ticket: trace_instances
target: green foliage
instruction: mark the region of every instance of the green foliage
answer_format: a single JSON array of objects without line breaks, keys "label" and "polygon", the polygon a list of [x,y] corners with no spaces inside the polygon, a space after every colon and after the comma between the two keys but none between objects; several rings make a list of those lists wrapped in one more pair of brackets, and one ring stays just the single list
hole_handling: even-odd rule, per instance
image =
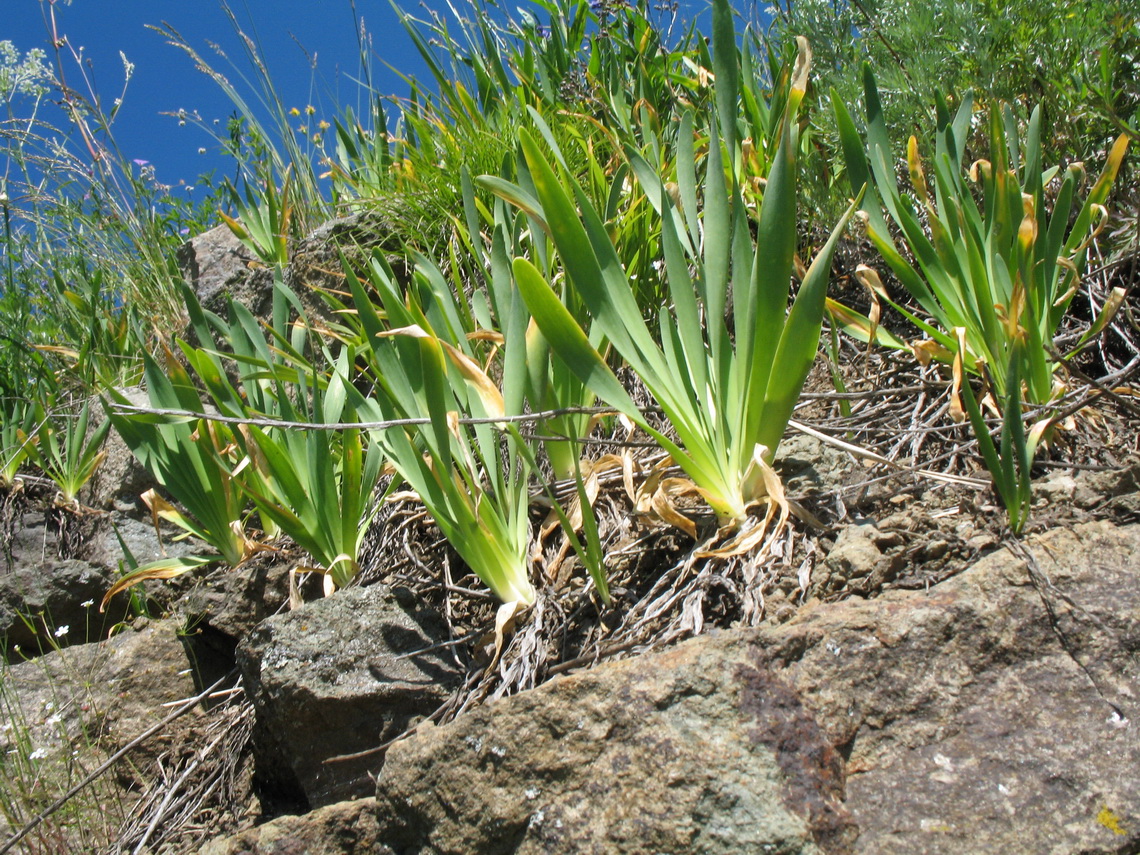
[{"label": "green foliage", "polygon": [[[337,588],[346,585],[359,570],[359,550],[376,506],[373,495],[384,462],[379,448],[356,429],[303,431],[245,424],[233,435],[242,455],[233,472],[242,490],[256,506],[266,529],[283,532],[308,552]],[[350,367],[355,361],[351,347],[335,356],[309,333],[309,323],[295,296],[278,281],[275,285],[273,322],[265,333],[246,307],[231,303],[228,323],[213,315],[209,322],[188,289],[185,296],[198,339],[206,347],[193,348],[182,342],[182,350],[222,414],[251,420],[268,417],[287,422],[332,423],[355,420],[357,414],[349,398],[360,398],[351,387]],[[230,347],[238,376],[236,386],[230,383],[218,344]],[[297,319],[290,334],[289,319],[294,311]],[[218,343],[208,327],[216,327]]]},{"label": "green foliage", "polygon": [[[284,533],[312,555],[318,569],[328,574],[334,587],[343,587],[357,574],[360,545],[376,507],[373,494],[382,470],[382,452],[357,429],[305,430],[242,423],[237,429],[201,419],[191,434],[185,417],[118,413],[116,424],[139,459],[186,509],[186,514],[150,499],[159,514],[214,545],[229,564],[239,563],[256,547],[243,533],[244,504],[251,500],[267,531]],[[309,324],[295,296],[278,281],[275,285],[273,323],[265,331],[244,305],[232,303],[227,321],[202,309],[190,288],[182,290],[198,347],[179,340],[182,355],[222,416],[253,421],[269,418],[288,423],[336,423],[357,418],[352,401],[361,398],[350,385],[351,348],[334,356],[325,345],[310,339]],[[191,386],[190,373],[174,362],[168,385],[150,389],[153,407],[201,412],[203,404]],[[194,568],[197,559],[176,565],[168,560],[140,568],[127,578],[127,584],[140,581],[156,571],[169,575]],[[160,449],[163,436],[174,436],[173,448]]]},{"label": "green foliage", "polygon": [[[114,404],[131,406],[130,400],[118,390],[107,390],[107,409],[111,423],[135,456],[154,478],[185,510],[179,511],[157,496],[150,497],[151,507],[156,516],[172,522],[210,545],[217,553],[203,557],[209,560],[223,560],[231,566],[237,566],[246,557],[248,545],[243,526],[245,497],[232,473],[237,461],[233,457],[234,439],[231,429],[218,423],[185,417],[166,419],[160,416],[128,415],[114,409]],[[187,371],[169,353],[165,368],[152,358],[146,356],[144,370],[151,408],[203,412],[203,405]],[[157,569],[145,564],[137,573]]]},{"label": "green foliage", "polygon": [[[251,497],[263,519],[267,518],[313,557],[319,568],[327,572],[336,588],[344,587],[358,573],[361,544],[378,504],[373,494],[382,471],[383,456],[378,444],[368,441],[360,429],[328,430],[263,429],[253,424],[242,429],[243,445],[250,463],[240,474],[243,489]],[[354,420],[355,410],[346,406],[348,382],[345,377],[346,365],[343,361],[329,378],[326,389],[314,382],[309,388],[309,399],[303,409],[283,408],[285,418],[312,423],[335,423],[343,419]]]},{"label": "green foliage", "polygon": [[[118,106],[126,95],[134,68],[124,56],[122,89],[114,100],[75,83],[91,81],[85,59],[63,37],[53,41],[50,58],[38,49],[21,58],[9,42],[0,43],[0,259],[0,389],[5,396],[18,395],[53,410],[57,399],[90,396],[104,386],[138,383],[142,370],[141,353],[157,349],[158,330],[170,330],[181,308],[174,282],[179,275],[174,257],[184,231],[201,231],[214,217],[208,177],[198,182],[208,193],[197,205],[181,192],[159,182],[154,165],[125,159],[116,146],[113,128]],[[53,32],[61,33],[58,5],[45,8]],[[52,121],[49,107],[61,109],[66,121]],[[116,104],[105,113],[102,103]]]},{"label": "green foliage", "polygon": [[1045,142],[1045,159],[1051,162],[1082,158],[1103,145],[1122,118],[1131,121],[1140,102],[1132,83],[1140,70],[1140,4],[1134,0],[1014,0],[1010,2],[961,0],[933,3],[904,0],[801,0],[779,7],[771,34],[777,44],[788,44],[796,34],[804,36],[816,47],[820,76],[817,89],[821,97],[835,88],[844,104],[855,104],[862,95],[860,68],[869,62],[882,83],[884,119],[891,137],[899,140],[930,125],[932,92],[975,92],[982,100],[1050,104],[1050,133]]},{"label": "green foliage", "polygon": [[[1023,426],[1019,371],[1023,360],[1020,351],[1025,344],[1019,336],[1011,350],[1007,373],[1009,388],[1002,402],[1002,426],[999,446],[995,445],[985,421],[976,397],[968,382],[961,382],[962,394],[967,412],[986,467],[991,475],[995,490],[1007,512],[1010,528],[1015,535],[1021,533],[1028,518],[1032,502],[1031,481],[1031,467],[1040,435],[1046,424],[1040,425],[1027,437]],[[960,377],[961,367],[958,363],[957,368]],[[959,350],[959,358],[964,347]]]},{"label": "green foliage", "polygon": [[76,505],[79,492],[91,478],[105,456],[102,446],[111,428],[111,422],[105,419],[89,433],[90,401],[86,401],[77,413],[40,413],[34,442],[28,446],[29,457],[57,487],[59,494],[57,502],[66,507]]},{"label": "green foliage", "polygon": [[[540,0],[517,14],[487,0],[458,15],[401,16],[431,76],[391,104],[366,83],[363,114],[284,104],[254,39],[243,39],[254,75],[242,89],[214,70],[173,29],[162,30],[231,97],[237,112],[218,138],[236,170],[196,207],[176,201],[149,165],[123,161],[97,97],[79,98],[57,70],[0,44],[3,248],[0,329],[0,485],[10,486],[22,464],[38,464],[70,503],[99,462],[99,445],[112,423],[173,502],[149,493],[151,510],[209,544],[209,554],[131,567],[115,590],[219,560],[236,565],[258,547],[245,531],[288,534],[338,588],[357,572],[385,460],[420,499],[462,558],[507,605],[533,603],[531,502],[541,483],[602,600],[609,595],[579,442],[594,426],[585,410],[600,398],[655,436],[728,528],[738,526],[755,503],[782,504],[771,463],[817,352],[825,308],[839,328],[891,347],[902,343],[871,321],[826,300],[830,259],[866,183],[867,232],[920,309],[894,304],[966,371],[986,376],[1005,410],[1002,439],[994,444],[969,384],[962,390],[978,441],[1015,531],[1025,525],[1035,433],[1022,430],[1020,400],[1051,401],[1056,366],[1049,348],[1071,300],[1125,150],[1123,138],[1110,148],[1102,178],[1082,195],[1080,166],[1045,171],[1047,153],[1104,148],[1104,128],[1136,126],[1136,0],[1113,12],[1102,2],[1057,17],[1041,14],[1043,0],[922,5],[905,0],[787,4],[767,41],[748,29],[738,38],[728,0],[713,4],[712,48],[695,28],[667,35],[650,0],[558,3]],[[223,220],[262,263],[282,272],[294,240],[346,208],[394,214],[386,250],[403,245],[411,272],[398,277],[382,253],[327,301],[334,314],[315,325],[278,280],[268,323],[234,303],[222,317],[205,311],[179,279],[173,255],[184,227],[198,232],[221,208]],[[899,127],[926,126],[927,96],[946,82],[995,99],[1049,98],[1051,118],[999,106],[980,124],[966,96],[954,116],[939,102],[934,159],[924,165],[913,137],[908,152],[911,188],[899,190],[889,141]],[[811,211],[846,210],[793,293],[800,189],[806,173]],[[806,45],[791,40],[797,30],[812,38],[835,106],[837,130],[813,117]],[[611,366],[621,359],[661,405],[671,430],[655,430],[635,407]],[[125,388],[143,379],[153,408],[218,413],[241,426],[193,417],[125,412]],[[82,399],[102,392],[111,420],[91,433],[87,407],[65,420],[59,402]],[[38,105],[53,92],[69,110],[70,135],[43,123]],[[388,428],[290,429],[280,422],[330,424],[411,420]],[[565,510],[546,476],[576,482],[578,507]],[[845,106],[863,97],[867,113],[866,144]],[[869,56],[885,83],[860,86],[856,69]],[[962,166],[987,141],[990,160]],[[847,173],[830,155],[842,147]]]},{"label": "green foliage", "polygon": [[680,446],[646,424],[595,348],[531,262],[517,258],[513,266],[523,295],[540,329],[563,360],[599,396],[650,431],[690,477],[723,523],[738,524],[751,504],[768,495],[771,462],[818,346],[831,255],[846,218],[812,265],[789,313],[785,317],[795,246],[797,125],[793,121],[804,92],[809,58],[805,44],[786,97],[780,143],[768,178],[754,243],[749,230],[749,214],[734,174],[726,182],[723,144],[730,158],[735,154],[739,64],[729,8],[724,0],[713,5],[717,110],[702,114],[701,132],[710,141],[703,176],[699,177],[693,114],[682,117],[676,152],[676,200],[660,177],[659,168],[629,148],[626,153],[638,179],[658,213],[669,296],[659,324],[661,341],[654,341],[605,226],[576,180],[551,168],[532,137],[523,134],[522,145],[536,190],[540,216],[559,250],[568,276],[597,326],[655,396],[680,439]]},{"label": "green foliage", "polygon": [[[1089,243],[1106,221],[1105,203],[1127,148],[1127,137],[1121,136],[1111,150],[1101,176],[1080,203],[1077,194],[1084,174],[1080,165],[1073,165],[1061,175],[1050,213],[1045,190],[1059,170],[1043,171],[1041,142],[1042,112],[1034,110],[1021,146],[1017,121],[1009,108],[993,107],[989,119],[989,160],[978,160],[967,170],[962,166],[973,116],[973,100],[967,95],[953,119],[940,107],[932,169],[934,186],[928,185],[914,136],[910,138],[906,155],[912,190],[919,207],[899,190],[875,79],[869,67],[865,69],[865,101],[868,109],[866,150],[839,94],[833,92],[833,102],[852,188],[871,182],[866,198],[867,234],[904,287],[934,324],[892,303],[950,355],[958,348],[954,330],[965,329],[966,369],[977,372],[985,365],[1001,398],[1008,392],[1006,369],[1016,348],[1030,401],[1043,404],[1053,398],[1055,361],[1050,354],[1055,334],[1075,294],[1085,268]],[[918,269],[898,249],[880,207],[880,201],[900,233]],[[1014,340],[1023,333],[1028,337],[1024,347],[1014,347]],[[1071,209],[1079,202],[1075,219]]]},{"label": "green foliage", "polygon": [[[371,267],[371,284],[380,297],[384,323],[358,279],[349,275],[357,316],[371,349],[378,395],[371,403],[379,419],[425,419],[429,424],[407,428],[397,426],[375,435],[400,476],[411,486],[457,553],[504,603],[533,603],[536,594],[529,579],[527,549],[530,539],[528,476],[532,466],[520,447],[523,441],[516,431],[503,432],[492,423],[462,424],[458,415],[484,419],[522,413],[525,350],[509,348],[510,363],[503,367],[503,390],[499,391],[483,369],[479,342],[468,339],[458,313],[464,307],[432,265],[421,258],[414,286],[405,297],[395,286],[390,272],[378,257]],[[526,322],[521,301],[517,299],[502,323],[511,339]]]},{"label": "green foliage", "polygon": [[287,167],[280,191],[276,188],[272,180],[268,180],[263,191],[259,188],[255,190],[247,180],[244,197],[231,185],[227,185],[231,200],[238,214],[236,219],[221,211],[220,216],[237,238],[265,264],[282,268],[289,263],[289,239],[294,236],[291,225],[294,203],[291,193],[291,167]]},{"label": "green foliage", "polygon": [[7,398],[0,401],[0,489],[7,490],[13,488],[20,468],[29,457],[35,440],[36,408],[27,401],[17,398]]}]

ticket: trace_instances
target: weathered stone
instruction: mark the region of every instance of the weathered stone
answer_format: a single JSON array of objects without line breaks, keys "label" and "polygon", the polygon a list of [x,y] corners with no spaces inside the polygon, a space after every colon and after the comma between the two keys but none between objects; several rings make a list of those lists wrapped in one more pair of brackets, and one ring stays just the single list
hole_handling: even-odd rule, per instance
[{"label": "weathered stone", "polygon": [[1140,596],[1135,559],[1140,550],[1140,526],[1119,529],[1099,522],[1049,533],[1029,545],[1041,572],[1032,580],[1025,561],[1003,550],[986,557],[967,572],[923,594],[888,594],[871,603],[847,602],[793,620],[771,654],[792,670],[797,691],[815,708],[835,743],[848,753],[848,805],[861,829],[858,851],[867,853],[1126,852],[1140,847],[1140,749],[1136,728],[1140,718]]},{"label": "weathered stone", "polygon": [[17,646],[25,656],[37,655],[59,647],[106,638],[108,631],[129,616],[129,601],[126,595],[120,595],[110,602],[105,613],[98,612],[98,605],[117,575],[108,568],[78,560],[51,560],[32,566],[18,563],[9,574],[0,576],[0,648],[11,660]]},{"label": "weathered stone", "polygon": [[114,568],[125,559],[124,547],[139,565],[163,558],[210,552],[209,546],[194,538],[178,537],[182,533],[172,524],[161,521],[161,534],[155,530],[154,523],[148,512],[144,519],[115,514],[99,518],[82,550],[84,560]]},{"label": "weathered stone", "polygon": [[[221,568],[202,579],[201,584],[187,594],[178,605],[181,612],[193,616],[195,621],[203,621],[237,641],[265,619],[284,611],[288,600],[290,565],[255,559],[235,568]],[[319,591],[316,585],[306,585],[305,590],[312,588],[315,596]]]},{"label": "weathered stone", "polygon": [[[221,567],[201,578],[178,599],[175,609],[186,618],[188,626],[184,639],[188,657],[194,664],[199,685],[204,688],[231,672],[236,665],[238,644],[250,631],[264,620],[285,610],[289,591],[289,565],[268,562],[263,555],[236,568]],[[318,595],[320,582],[312,573],[312,578],[301,584],[300,592]]]},{"label": "weathered stone", "polygon": [[811,593],[821,596],[846,591],[857,593],[868,593],[877,591],[896,578],[902,565],[902,557],[890,549],[897,545],[889,534],[885,534],[871,524],[850,525],[842,530],[819,571],[814,574],[817,581]]},{"label": "weathered stone", "polygon": [[[1029,543],[1041,571],[1035,584],[1023,559],[1002,549],[926,593],[891,591],[872,601],[851,600],[813,607],[782,627],[761,631],[756,641],[766,662],[787,678],[847,760],[847,806],[860,828],[857,853],[1124,852],[1140,844],[1140,741],[1134,732],[1140,712],[1140,677],[1134,652],[1140,647],[1140,587],[1136,583],[1135,556],[1140,550],[1140,528],[1097,523],[1052,532]],[[1105,810],[1120,818],[1121,836],[1104,826]]]},{"label": "weathered stone", "polygon": [[472,712],[443,728],[427,728],[391,748],[378,782],[377,797],[384,842],[401,852],[466,853],[637,853],[848,852],[856,832],[843,806],[843,762],[807,708],[783,679],[770,671],[739,632],[702,639],[667,652],[603,666],[594,671],[567,677]]},{"label": "weathered stone", "polygon": [[381,764],[376,753],[350,761],[326,763],[328,759],[376,748],[440,706],[462,676],[444,647],[420,653],[446,639],[446,630],[435,610],[410,611],[384,586],[346,589],[331,597],[312,602],[293,612],[268,619],[250,633],[237,650],[245,685],[258,713],[253,742],[258,783],[268,812],[297,812],[372,792],[371,776]]},{"label": "weathered stone", "polygon": [[[378,214],[371,212],[354,214],[325,223],[291,249],[290,262],[282,272],[282,280],[300,299],[307,312],[313,317],[328,316],[328,307],[313,291],[318,288],[341,290],[343,286],[341,252],[354,268],[362,270],[372,250],[376,248],[398,249],[391,236],[398,232]],[[226,225],[222,225],[193,238],[178,251],[178,262],[184,279],[192,287],[203,307],[225,317],[230,299],[243,303],[258,317],[268,317],[272,307],[274,271],[256,260]],[[403,254],[394,254],[392,258],[403,274]]]},{"label": "weathered stone", "polygon": [[[390,250],[395,268],[402,268],[406,262],[398,241],[393,238],[399,233],[382,215],[372,212],[360,212],[325,223],[298,244],[285,275],[285,282],[299,295],[304,295],[316,287],[339,291],[344,289],[342,254],[354,269],[363,270],[373,249]],[[394,269],[398,275],[402,269]]]},{"label": "weathered stone", "polygon": [[1120,853],[1140,851],[1140,661],[1140,593],[1134,556],[1140,553],[1140,527],[1089,523],[1029,540],[1030,560],[1001,549],[928,592],[893,590],[873,599],[814,605],[784,624],[701,637],[665,653],[603,666],[474,711],[443,728],[428,727],[390,749],[376,789],[383,842],[402,852],[660,852],[991,853],[995,852]]},{"label": "weathered stone", "polygon": [[[0,680],[5,715],[0,725],[0,750],[6,757],[4,770],[13,779],[4,783],[7,820],[35,814],[169,715],[168,706],[194,694],[174,620],[152,623],[142,630],[125,629],[104,642],[73,646],[5,669]],[[89,852],[120,851],[120,833],[132,809],[147,790],[177,767],[179,757],[203,743],[208,719],[197,706],[131,747],[127,757],[91,782],[63,811],[50,818],[13,851],[22,852]],[[0,834],[5,837],[19,828],[0,818]]]},{"label": "weathered stone", "polygon": [[224,303],[226,298],[244,289],[251,273],[250,267],[251,257],[250,252],[224,223],[190,239],[178,251],[177,260],[184,279],[192,288],[204,306],[212,308]]},{"label": "weathered stone", "polygon": [[302,816],[285,816],[226,838],[208,842],[199,851],[199,855],[392,855],[392,850],[380,842],[375,802],[372,797],[325,806]]},{"label": "weathered stone", "polygon": [[297,244],[283,273],[284,284],[296,294],[310,318],[334,319],[327,302],[320,296],[319,291],[342,292],[346,290],[343,268],[346,262],[359,276],[366,278],[369,260],[375,250],[384,251],[395,275],[405,284],[409,275],[407,258],[399,241],[393,237],[400,232],[379,212],[367,211],[332,220],[322,225]]},{"label": "weathered stone", "polygon": [[[5,674],[3,691],[9,714],[0,749],[6,751],[9,744],[21,739],[51,761],[70,764],[72,751],[83,752],[82,762],[88,769],[168,715],[163,704],[194,695],[176,621],[162,621],[139,631],[127,629],[99,643],[77,645],[47,654],[34,660],[11,665]],[[169,747],[168,731],[139,746],[131,758],[138,765]]]},{"label": "weathered stone", "polygon": [[844,482],[853,466],[853,461],[849,454],[806,434],[792,434],[781,442],[777,451],[775,464],[789,494],[802,496],[834,489],[835,485]]}]

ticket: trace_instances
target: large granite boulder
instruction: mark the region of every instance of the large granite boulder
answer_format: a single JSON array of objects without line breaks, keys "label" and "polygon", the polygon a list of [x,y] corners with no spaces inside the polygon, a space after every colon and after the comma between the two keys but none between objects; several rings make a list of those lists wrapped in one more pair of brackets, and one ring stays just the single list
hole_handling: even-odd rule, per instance
[{"label": "large granite boulder", "polygon": [[1031,539],[1026,554],[1000,550],[930,591],[892,591],[877,598],[811,606],[784,625],[703,636],[667,652],[602,666],[476,710],[445,727],[427,727],[390,749],[376,788],[381,840],[398,852],[467,853],[908,853],[1116,853],[1140,851],[1140,666],[1139,528],[1090,523]]}]

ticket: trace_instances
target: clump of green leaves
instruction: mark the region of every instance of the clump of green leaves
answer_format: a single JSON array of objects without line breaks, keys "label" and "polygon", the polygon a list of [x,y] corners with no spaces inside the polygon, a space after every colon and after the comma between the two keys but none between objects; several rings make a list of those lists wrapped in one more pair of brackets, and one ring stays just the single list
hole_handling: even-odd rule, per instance
[{"label": "clump of green leaves", "polygon": [[[1000,398],[1008,392],[1007,370],[1012,352],[1019,355],[1018,376],[1025,380],[1028,400],[1039,405],[1055,396],[1053,339],[1078,288],[1090,242],[1106,221],[1105,203],[1129,143],[1123,134],[1111,148],[1103,171],[1084,199],[1077,199],[1084,169],[1076,163],[1061,174],[1050,213],[1045,187],[1058,175],[1058,169],[1043,169],[1041,141],[1043,118],[1040,106],[1033,111],[1021,146],[1017,120],[1009,107],[993,106],[989,118],[989,160],[979,160],[966,169],[962,163],[974,114],[973,98],[966,96],[952,119],[943,102],[939,107],[931,186],[912,135],[906,153],[913,197],[899,190],[877,86],[869,66],[864,68],[867,135],[865,148],[841,97],[833,91],[833,104],[852,188],[868,184],[865,207],[868,237],[930,322],[892,301],[893,305],[929,337],[947,359],[959,348],[954,330],[965,329],[965,369],[975,373],[985,366]],[[883,213],[883,207],[897,228],[916,264],[899,251]],[[1025,334],[1025,345],[1014,348],[1015,337]]]},{"label": "clump of green leaves", "polygon": [[14,486],[20,469],[31,453],[32,445],[35,441],[36,409],[32,404],[21,399],[6,399],[0,402],[0,489],[9,490]]},{"label": "clump of green leaves", "polygon": [[[1017,336],[1011,350],[1008,368],[1009,388],[1002,402],[1000,439],[998,445],[994,443],[977,398],[968,382],[961,382],[961,390],[967,412],[987,469],[990,473],[996,493],[1006,510],[1011,531],[1015,534],[1021,533],[1028,519],[1032,502],[1031,469],[1037,446],[1043,431],[1048,425],[1047,421],[1041,423],[1027,435],[1023,421],[1019,373],[1022,360],[1020,351],[1024,346],[1023,337]],[[961,379],[961,356],[966,347],[960,347],[954,368]]]},{"label": "clump of green leaves", "polygon": [[[128,396],[113,388],[107,392],[106,406],[111,423],[140,463],[152,474],[159,486],[183,507],[181,511],[152,491],[147,498],[155,517],[168,520],[215,549],[192,564],[173,559],[160,565],[143,565],[132,578],[134,582],[149,578],[167,578],[209,561],[222,560],[235,567],[245,559],[251,546],[244,529],[246,499],[234,474],[234,435],[228,426],[192,416],[167,416],[132,413],[121,408],[133,406]],[[146,357],[144,371],[151,409],[204,413],[203,403],[186,369],[169,353],[164,369],[154,358]],[[127,586],[120,582],[115,591]]]},{"label": "clump of green leaves", "polygon": [[[627,146],[626,156],[659,217],[668,298],[658,323],[659,342],[648,327],[605,224],[575,178],[550,166],[535,140],[524,133],[521,143],[536,191],[536,210],[558,249],[567,276],[597,327],[653,393],[680,439],[678,444],[647,424],[590,340],[531,262],[517,257],[513,268],[526,304],[554,350],[589,388],[652,434],[690,478],[724,525],[739,525],[751,505],[778,492],[770,464],[814,357],[819,340],[831,254],[852,208],[813,263],[787,313],[796,237],[797,110],[805,92],[810,55],[805,42],[787,85],[778,140],[753,239],[748,211],[734,167],[742,142],[736,134],[741,86],[756,100],[756,79],[742,80],[730,6],[723,0],[714,4],[715,109],[682,116],[674,150],[675,172],[668,183],[661,177],[662,164]],[[708,147],[701,171],[697,143]]]},{"label": "clump of green leaves", "polygon": [[289,242],[293,234],[292,226],[294,205],[290,166],[286,170],[282,186],[279,190],[271,179],[266,180],[263,190],[254,188],[251,182],[246,182],[244,195],[231,185],[227,188],[237,213],[237,217],[232,217],[224,212],[219,212],[222,219],[238,239],[261,261],[267,265],[283,268],[289,261]]},{"label": "clump of green leaves", "polygon": [[[382,259],[376,258],[371,266],[371,284],[378,294],[385,317],[383,322],[360,282],[350,277],[356,312],[367,341],[371,344],[377,395],[372,403],[381,419],[424,419],[428,424],[377,431],[377,439],[401,477],[412,487],[443,533],[467,564],[504,603],[531,604],[536,592],[529,578],[528,551],[530,536],[528,477],[532,468],[517,432],[504,431],[489,420],[522,413],[526,352],[514,346],[508,351],[515,356],[504,369],[501,391],[490,379],[479,357],[484,346],[464,335],[464,324],[455,312],[461,303],[432,265],[423,260],[406,301]],[[516,299],[512,317],[502,318],[508,329],[525,328],[524,306]],[[459,414],[488,421],[477,424],[460,423]]]},{"label": "clump of green leaves", "polygon": [[102,446],[111,428],[111,422],[105,418],[89,433],[91,402],[86,400],[77,413],[41,413],[35,436],[36,441],[29,446],[29,457],[58,488],[57,503],[64,507],[77,506],[79,492],[92,477],[105,456]]}]

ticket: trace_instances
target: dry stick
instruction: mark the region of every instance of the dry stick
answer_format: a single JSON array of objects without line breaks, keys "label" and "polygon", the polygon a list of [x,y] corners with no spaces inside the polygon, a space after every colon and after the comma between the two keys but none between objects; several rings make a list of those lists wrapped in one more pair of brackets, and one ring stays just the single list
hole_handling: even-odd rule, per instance
[{"label": "dry stick", "polygon": [[181,706],[161,721],[149,728],[116,752],[105,762],[56,801],[26,824],[0,847],[0,855],[4,855],[40,824],[60,809],[72,798],[110,768],[131,750],[141,744],[163,728],[199,704],[236,673],[236,668],[196,696],[189,699]]},{"label": "dry stick", "polygon": [[824,443],[856,455],[890,467],[898,471],[910,473],[949,483],[981,489],[989,488],[990,482],[963,476],[955,476],[900,464],[874,452],[832,437],[795,420],[789,420],[789,426]]},{"label": "dry stick", "polygon": [[557,664],[547,669],[547,677],[553,677],[582,666],[595,663],[603,659],[639,646],[642,642],[634,641],[628,641],[605,648],[599,648],[592,653],[583,655]]},{"label": "dry stick", "polygon": [[1135,417],[1140,418],[1140,408],[1128,401],[1114,391],[1110,389],[1100,381],[1094,379],[1070,362],[1066,362],[1060,354],[1053,348],[1046,348],[1052,357],[1060,362],[1066,371],[1094,388],[1099,393],[1107,397],[1125,411]]},{"label": "dry stick", "polygon": [[[862,400],[878,398],[883,394],[883,390],[878,388],[855,392],[826,392],[822,393],[804,392],[799,396],[801,400]],[[950,386],[949,382],[932,380],[926,383],[888,389],[891,395],[909,394],[919,392],[927,392],[931,387],[938,388],[945,388]]]}]

